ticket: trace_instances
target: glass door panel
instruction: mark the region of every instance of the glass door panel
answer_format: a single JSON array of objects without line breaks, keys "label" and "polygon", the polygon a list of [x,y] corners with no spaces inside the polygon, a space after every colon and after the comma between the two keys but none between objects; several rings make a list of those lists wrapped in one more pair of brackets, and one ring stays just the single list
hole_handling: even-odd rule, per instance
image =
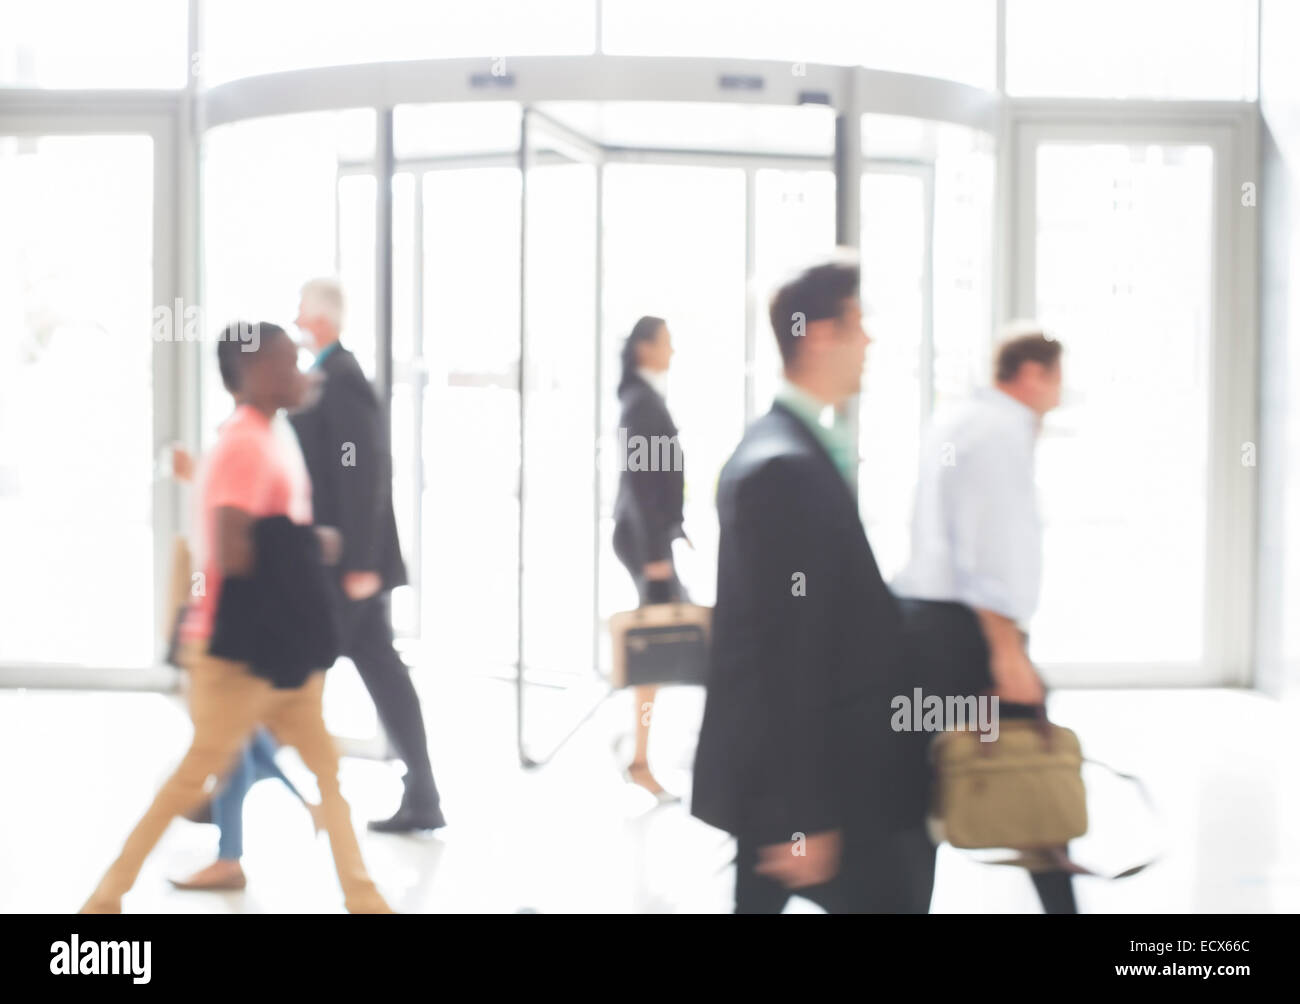
[{"label": "glass door panel", "polygon": [[[596,257],[596,165],[561,161],[556,157],[534,162],[528,166],[525,235],[525,288],[524,557],[523,568],[524,664],[528,678],[549,682],[593,676],[595,439]],[[545,141],[530,130],[533,153],[547,153]]]},{"label": "glass door panel", "polygon": [[753,409],[751,419],[768,411],[782,374],[782,362],[770,321],[768,308],[771,296],[786,279],[835,251],[835,179],[830,170],[801,171],[761,168],[754,173],[754,284],[752,292],[754,319],[754,349],[752,369]]},{"label": "glass door panel", "polygon": [[926,333],[926,308],[930,292],[928,284],[928,230],[930,194],[926,174],[919,170],[910,173],[870,172],[863,175],[861,242],[863,301],[868,314],[864,323],[871,338],[859,407],[859,509],[883,577],[890,578],[906,563],[910,542],[910,522],[921,424],[931,376],[924,364],[929,357]]},{"label": "glass door panel", "polygon": [[1038,479],[1045,524],[1043,594],[1033,628],[1035,659],[1076,664],[1125,663],[1200,663],[1203,653],[1209,434],[1214,155],[1209,145],[1043,141],[1032,152],[1037,194],[1032,209],[1034,310],[1065,345],[1063,406],[1048,416],[1038,450]]},{"label": "glass door panel", "polygon": [[146,135],[0,136],[0,465],[0,610],[5,611],[0,636],[0,662],[141,668],[152,665],[159,642],[154,632],[153,385],[154,330],[162,340],[173,306],[151,312],[154,301],[154,140]]},{"label": "glass door panel", "polygon": [[520,173],[515,167],[430,170],[423,175],[423,366],[426,373],[420,441],[423,476],[420,564],[421,635],[432,664],[504,673],[515,663],[517,652],[518,485],[520,436],[517,373],[519,351]]},{"label": "glass door panel", "polygon": [[[645,314],[665,318],[675,349],[668,380],[667,404],[677,427],[684,460],[685,491],[684,524],[695,550],[678,547],[679,574],[691,596],[701,603],[712,604],[716,571],[717,524],[714,493],[719,472],[741,437],[744,422],[745,173],[739,168],[614,164],[605,167],[604,214],[602,444],[615,444],[620,410],[615,392],[621,347],[636,320]],[[617,464],[602,464],[601,586],[600,609],[602,623],[614,612],[634,608],[638,599],[631,578],[612,553],[613,509],[618,483]]]}]

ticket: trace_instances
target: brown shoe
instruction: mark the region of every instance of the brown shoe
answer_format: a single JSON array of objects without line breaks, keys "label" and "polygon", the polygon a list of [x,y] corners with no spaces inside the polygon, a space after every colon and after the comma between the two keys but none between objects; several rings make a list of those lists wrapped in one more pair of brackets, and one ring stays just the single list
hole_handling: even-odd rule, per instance
[{"label": "brown shoe", "polygon": [[229,861],[219,860],[185,879],[168,879],[172,886],[178,890],[195,891],[234,891],[243,890],[246,886],[246,878],[238,861]]}]

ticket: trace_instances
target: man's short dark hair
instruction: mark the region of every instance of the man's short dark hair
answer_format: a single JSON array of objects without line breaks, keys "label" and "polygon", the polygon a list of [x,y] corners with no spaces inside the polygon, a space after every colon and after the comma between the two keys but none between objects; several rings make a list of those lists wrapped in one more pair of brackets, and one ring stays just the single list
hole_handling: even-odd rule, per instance
[{"label": "man's short dark hair", "polygon": [[1040,330],[1021,328],[1001,341],[995,353],[994,377],[997,382],[1006,382],[1015,380],[1024,364],[1028,362],[1040,363],[1045,369],[1051,369],[1059,362],[1062,352],[1062,344]]},{"label": "man's short dark hair", "polygon": [[860,286],[860,268],[855,262],[833,261],[809,268],[780,287],[771,298],[769,312],[770,320],[785,366],[789,367],[795,362],[806,324],[816,321],[841,317],[845,301],[858,295]]},{"label": "man's short dark hair", "polygon": [[236,321],[227,325],[220,333],[217,348],[218,364],[223,384],[232,395],[239,393],[242,387],[243,369],[267,340],[279,336],[288,337],[284,329],[270,322],[256,322]]}]

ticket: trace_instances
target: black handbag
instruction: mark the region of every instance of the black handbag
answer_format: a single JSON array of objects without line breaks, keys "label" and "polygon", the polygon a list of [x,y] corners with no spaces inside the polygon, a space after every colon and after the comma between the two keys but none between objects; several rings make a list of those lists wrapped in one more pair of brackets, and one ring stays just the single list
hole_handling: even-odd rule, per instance
[{"label": "black handbag", "polygon": [[613,672],[611,681],[615,687],[672,684],[703,685],[708,677],[711,608],[681,602],[649,605],[613,615],[610,621],[613,649]]}]

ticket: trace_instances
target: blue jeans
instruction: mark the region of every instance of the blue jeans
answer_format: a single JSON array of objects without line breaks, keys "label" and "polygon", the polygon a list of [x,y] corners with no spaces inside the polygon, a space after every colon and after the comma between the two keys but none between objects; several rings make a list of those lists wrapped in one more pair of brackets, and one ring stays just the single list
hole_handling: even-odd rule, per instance
[{"label": "blue jeans", "polygon": [[246,794],[257,781],[277,777],[301,800],[302,796],[274,760],[276,746],[269,733],[263,728],[259,728],[244,750],[221,789],[212,801],[212,820],[220,830],[218,858],[222,860],[238,860],[243,854],[243,804]]}]

